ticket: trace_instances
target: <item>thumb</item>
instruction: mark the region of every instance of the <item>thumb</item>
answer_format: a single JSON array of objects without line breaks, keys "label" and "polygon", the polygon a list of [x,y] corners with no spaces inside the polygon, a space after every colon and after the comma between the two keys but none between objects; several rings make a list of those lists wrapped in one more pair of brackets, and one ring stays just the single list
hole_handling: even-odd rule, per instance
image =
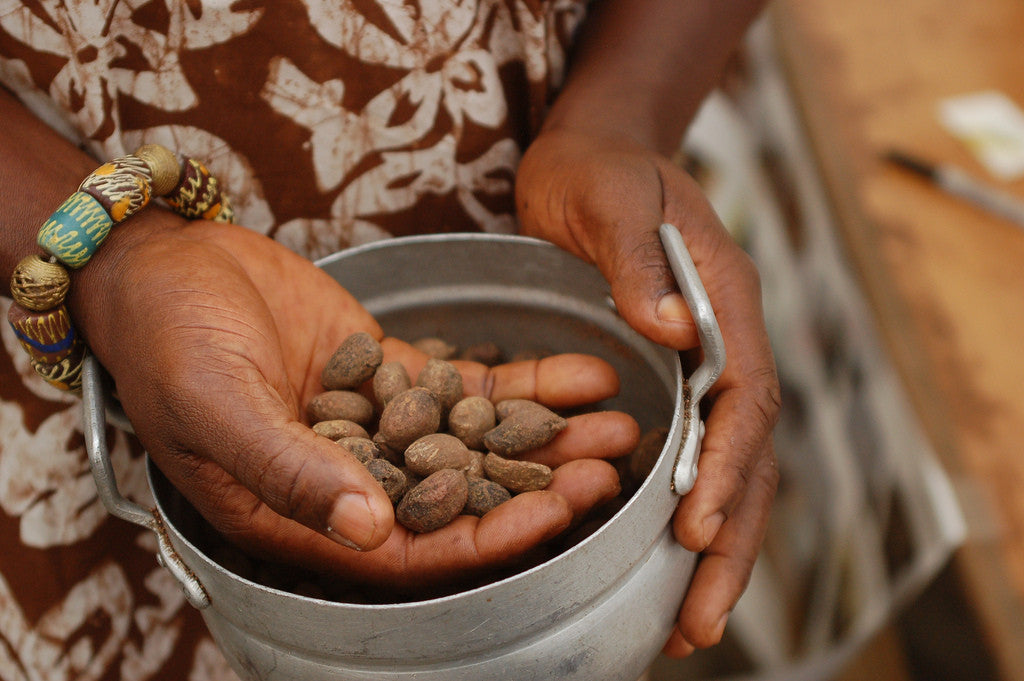
[{"label": "thumb", "polygon": [[635,329],[656,343],[679,350],[691,349],[699,345],[697,327],[669,265],[659,232],[662,223],[667,222],[677,227],[706,287],[713,304],[729,294],[739,271],[749,269],[747,256],[736,244],[718,217],[699,184],[679,168],[666,161],[658,166],[662,194],[663,214],[656,215],[646,212],[638,217],[631,230],[619,228],[610,270],[603,273],[612,283],[612,296],[621,315]]},{"label": "thumb", "polygon": [[390,534],[394,522],[393,507],[384,490],[363,465],[347,450],[332,440],[318,435],[297,421],[290,421],[276,428],[269,428],[250,446],[240,450],[239,463],[234,473],[255,495],[279,514],[297,521],[350,548],[361,550],[370,550],[382,544]]},{"label": "thumb", "polygon": [[201,424],[192,422],[179,429],[192,435],[173,448],[146,447],[171,481],[185,493],[214,527],[230,534],[259,534],[259,528],[242,527],[256,517],[247,494],[236,485],[225,485],[225,472],[261,502],[281,516],[295,520],[345,546],[359,550],[370,550],[382,544],[390,534],[394,524],[393,507],[383,489],[357,459],[339,444],[317,434],[298,421],[250,413],[249,418],[239,419],[225,410],[206,409]]},{"label": "thumb", "polygon": [[667,260],[658,231],[661,223],[657,220],[649,220],[634,226],[630,235],[622,232],[610,252],[610,262],[601,268],[611,287],[612,297],[619,313],[631,327],[655,343],[680,350],[695,347],[699,342],[697,330],[685,300],[681,294]]}]

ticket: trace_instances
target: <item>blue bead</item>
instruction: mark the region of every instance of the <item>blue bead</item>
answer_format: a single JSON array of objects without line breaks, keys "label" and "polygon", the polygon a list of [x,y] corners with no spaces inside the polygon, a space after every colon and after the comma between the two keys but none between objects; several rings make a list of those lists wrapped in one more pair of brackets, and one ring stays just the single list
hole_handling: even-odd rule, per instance
[{"label": "blue bead", "polygon": [[50,217],[39,231],[37,238],[38,245],[70,268],[77,269],[85,265],[108,235],[113,223],[103,206],[93,197],[83,192],[76,192],[69,197]]}]

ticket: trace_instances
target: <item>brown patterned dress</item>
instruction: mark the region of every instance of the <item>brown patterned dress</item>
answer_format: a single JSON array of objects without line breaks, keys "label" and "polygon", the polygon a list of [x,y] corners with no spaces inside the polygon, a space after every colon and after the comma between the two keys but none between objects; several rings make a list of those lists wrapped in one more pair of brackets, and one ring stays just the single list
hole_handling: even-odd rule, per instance
[{"label": "brown patterned dress", "polygon": [[[229,188],[239,222],[313,258],[353,245],[400,234],[465,230],[514,231],[512,173],[563,75],[567,43],[584,15],[586,0],[72,0],[0,0],[0,81],[41,118],[101,160],[121,155],[149,141],[204,160]],[[172,577],[154,562],[155,542],[149,533],[108,516],[98,499],[85,456],[78,399],[53,390],[33,373],[10,328],[3,324],[0,357],[0,681],[93,679],[203,681],[234,678]],[[144,503],[149,497],[138,442],[119,432],[108,441],[123,495]],[[0,312],[6,313],[11,300],[0,297]]]}]

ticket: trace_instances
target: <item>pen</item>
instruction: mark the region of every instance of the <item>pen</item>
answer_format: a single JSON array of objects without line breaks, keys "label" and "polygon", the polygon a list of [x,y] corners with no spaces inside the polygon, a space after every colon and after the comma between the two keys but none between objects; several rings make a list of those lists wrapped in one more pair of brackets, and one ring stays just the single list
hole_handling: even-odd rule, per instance
[{"label": "pen", "polygon": [[1024,227],[1024,200],[984,183],[958,168],[948,164],[933,164],[902,152],[893,150],[888,152],[884,157],[889,161],[924,177],[949,194],[961,197],[982,208]]}]

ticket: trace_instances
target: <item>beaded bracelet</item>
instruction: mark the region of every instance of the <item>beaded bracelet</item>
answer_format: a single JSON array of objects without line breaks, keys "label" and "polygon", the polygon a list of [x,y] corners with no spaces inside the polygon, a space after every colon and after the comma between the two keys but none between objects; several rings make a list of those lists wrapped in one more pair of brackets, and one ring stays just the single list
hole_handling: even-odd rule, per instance
[{"label": "beaded bracelet", "polygon": [[28,255],[15,266],[10,288],[14,301],[8,313],[8,320],[22,346],[29,354],[33,368],[50,384],[60,389],[78,392],[81,388],[81,370],[87,348],[75,331],[64,303],[70,286],[69,269],[79,269],[85,265],[108,235],[112,227],[144,208],[154,195],[162,197],[175,212],[188,219],[202,218],[222,222],[232,222],[233,212],[228,197],[222,193],[218,181],[201,162],[185,156],[180,163],[174,153],[159,144],[143,145],[132,154],[105,163],[90,174],[79,187],[44,223],[37,235],[37,243],[44,253]]}]

